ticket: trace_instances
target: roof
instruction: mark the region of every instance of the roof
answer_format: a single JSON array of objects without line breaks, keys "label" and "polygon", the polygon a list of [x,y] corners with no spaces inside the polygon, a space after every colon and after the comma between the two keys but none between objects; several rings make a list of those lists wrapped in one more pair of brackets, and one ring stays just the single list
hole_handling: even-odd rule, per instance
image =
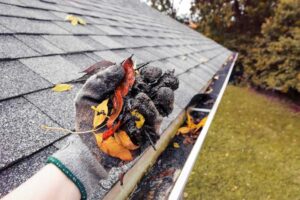
[{"label": "roof", "polygon": [[[150,62],[154,66],[160,67],[164,70],[173,68],[180,81],[179,89],[175,93],[175,108],[172,114],[163,121],[162,132],[185,106],[194,94],[198,92],[213,76],[232,52],[188,27],[160,13],[137,0],[104,0],[100,1],[92,0],[0,0],[0,136],[0,197],[19,185],[31,176],[44,165],[46,158],[58,149],[66,139],[66,134],[58,132],[50,132],[46,133],[41,129],[41,125],[58,126],[73,130],[75,113],[73,100],[81,85],[77,83],[71,91],[63,93],[55,93],[50,90],[55,84],[69,81],[80,76],[79,72],[83,69],[100,60],[104,59],[119,62],[133,53],[138,63]],[[64,19],[69,13],[83,18],[88,23],[84,26],[73,26]]]}]

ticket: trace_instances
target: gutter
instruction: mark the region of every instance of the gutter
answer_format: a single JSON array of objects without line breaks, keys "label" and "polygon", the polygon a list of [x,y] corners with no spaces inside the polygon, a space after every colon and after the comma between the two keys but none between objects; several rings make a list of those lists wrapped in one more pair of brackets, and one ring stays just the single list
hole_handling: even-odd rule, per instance
[{"label": "gutter", "polygon": [[190,174],[196,161],[204,141],[208,132],[210,126],[220,103],[226,88],[235,63],[238,56],[237,52],[231,64],[229,71],[221,89],[214,105],[209,113],[207,120],[190,154],[186,161],[182,170],[170,194],[168,199],[170,200],[181,199],[181,197]]},{"label": "gutter", "polygon": [[[143,153],[132,168],[127,171],[123,178],[123,184],[122,186],[119,180],[104,197],[105,200],[118,199],[127,199],[132,192],[137,186],[139,182],[148,171],[156,162],[158,158],[165,150],[177,132],[178,128],[182,125],[185,120],[185,110],[183,110],[168,127],[164,132],[159,139],[156,144],[156,152],[150,145]],[[189,175],[195,162],[210,125],[226,87],[235,62],[238,54],[233,54],[234,57],[227,75],[217,99],[212,109],[211,110],[206,123],[201,132],[183,168],[173,188],[169,197],[169,200],[180,199]],[[209,84],[200,91],[204,91],[208,88],[210,83]],[[205,110],[203,111],[207,112],[210,110]]]}]

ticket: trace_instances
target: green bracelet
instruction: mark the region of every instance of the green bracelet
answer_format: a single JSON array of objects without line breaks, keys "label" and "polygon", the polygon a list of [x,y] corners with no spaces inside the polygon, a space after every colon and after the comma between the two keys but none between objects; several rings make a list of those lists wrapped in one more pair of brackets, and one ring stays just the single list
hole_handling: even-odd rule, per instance
[{"label": "green bracelet", "polygon": [[79,189],[81,196],[81,200],[86,200],[87,198],[87,194],[84,186],[78,178],[63,164],[57,159],[55,157],[49,156],[47,160],[47,163],[51,163],[58,167],[77,187]]}]

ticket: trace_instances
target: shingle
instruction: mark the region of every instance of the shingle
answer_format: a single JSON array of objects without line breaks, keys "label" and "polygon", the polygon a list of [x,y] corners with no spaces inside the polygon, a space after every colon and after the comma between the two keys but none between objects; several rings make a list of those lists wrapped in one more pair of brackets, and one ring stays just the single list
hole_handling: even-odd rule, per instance
[{"label": "shingle", "polygon": [[60,133],[56,131],[48,131],[46,134],[45,130],[42,130],[41,125],[46,125],[54,127],[58,127],[59,126],[55,123],[47,116],[29,102],[23,98],[18,98],[0,102],[1,113],[0,114],[0,128],[1,132],[0,149],[0,169],[19,159],[29,155],[51,143],[64,135],[64,133]]},{"label": "shingle", "polygon": [[153,61],[158,59],[159,58],[150,53],[146,51],[142,48],[137,48],[139,49],[128,49],[128,51],[132,52],[135,56],[140,58],[141,59],[140,62],[144,62]]},{"label": "shingle", "polygon": [[105,35],[124,35],[122,32],[115,27],[103,25],[95,25],[96,27],[105,33],[107,34]]},{"label": "shingle", "polygon": [[0,59],[3,58],[12,58],[29,57],[39,55],[39,53],[31,49],[23,43],[12,36],[0,35]]},{"label": "shingle", "polygon": [[55,84],[70,81],[80,77],[80,74],[77,72],[80,72],[80,68],[69,62],[60,56],[50,56],[46,57],[40,57],[24,59],[19,60],[28,67],[47,80]]},{"label": "shingle", "polygon": [[93,39],[89,36],[76,36],[79,40],[87,44],[95,49],[100,50],[108,49],[108,47],[107,47]]},{"label": "shingle", "polygon": [[47,163],[45,162],[47,158],[47,157],[54,153],[57,149],[52,146],[50,146],[45,149],[33,155],[21,162],[16,164],[11,167],[4,170],[0,172],[0,184],[0,198],[2,197],[18,186],[24,182],[32,176]]},{"label": "shingle", "polygon": [[164,59],[166,60],[161,60],[161,61],[164,65],[164,67],[168,69],[175,70],[175,75],[177,75],[182,73],[185,71],[181,68],[176,66],[170,62],[169,61],[168,59]]},{"label": "shingle", "polygon": [[7,28],[3,27],[5,26],[0,26],[0,33],[3,33],[1,34],[6,33],[14,33],[12,31]]},{"label": "shingle", "polygon": [[77,85],[73,85],[73,87],[70,91],[66,92],[62,92],[60,93],[54,92],[50,89],[37,92],[27,95],[24,97],[27,99],[31,102],[37,107],[45,114],[53,119],[61,126],[68,129],[74,129],[75,121],[75,109],[74,100],[77,93],[82,86],[81,84],[75,84]]},{"label": "shingle", "polygon": [[109,49],[124,48],[124,45],[121,44],[114,40],[113,39],[112,37],[104,36],[91,36],[92,38],[93,39],[97,41],[108,48]]},{"label": "shingle", "polygon": [[26,93],[41,89],[46,88],[52,85],[52,84],[47,81],[29,69],[21,63],[18,61],[5,61],[0,62],[0,72],[1,76],[0,83],[0,99],[8,98]]},{"label": "shingle", "polygon": [[[174,92],[175,99],[175,103],[181,108],[183,108],[188,104],[191,99],[197,92],[198,91],[192,88],[187,84],[185,82],[181,81],[179,84],[179,88]],[[200,88],[199,89],[200,91]]]},{"label": "shingle", "polygon": [[16,33],[33,33],[38,34],[36,33],[43,34],[67,34],[68,32],[54,24],[54,23],[47,21],[30,20],[22,18],[6,17],[0,17],[0,24],[1,24],[8,28]]},{"label": "shingle", "polygon": [[76,52],[93,50],[95,49],[82,41],[80,41],[77,37],[69,35],[70,36],[63,36],[45,35],[43,37],[53,44],[66,52]]},{"label": "shingle", "polygon": [[82,70],[83,70],[92,65],[96,63],[93,59],[84,54],[73,54],[71,55],[61,56],[78,67]]},{"label": "shingle", "polygon": [[98,52],[94,52],[95,54],[99,56],[103,59],[118,63],[119,62],[120,62],[125,58],[123,58],[115,53],[114,53],[111,51],[100,51]]},{"label": "shingle", "polygon": [[55,24],[64,29],[73,34],[91,34],[94,32],[86,27],[89,25],[82,26],[82,25],[73,26],[70,22],[66,22],[58,21],[53,23],[55,23]]},{"label": "shingle", "polygon": [[34,35],[16,35],[16,37],[28,46],[34,50],[38,52],[43,55],[52,54],[58,54],[63,53],[63,51],[49,42],[47,40],[40,36]]},{"label": "shingle", "polygon": [[207,81],[208,80],[203,80],[203,76],[205,76],[204,74],[200,73],[196,74],[191,71],[186,72],[178,76],[179,80],[182,81],[183,81],[189,85],[189,86],[198,91],[201,88],[206,85]]}]

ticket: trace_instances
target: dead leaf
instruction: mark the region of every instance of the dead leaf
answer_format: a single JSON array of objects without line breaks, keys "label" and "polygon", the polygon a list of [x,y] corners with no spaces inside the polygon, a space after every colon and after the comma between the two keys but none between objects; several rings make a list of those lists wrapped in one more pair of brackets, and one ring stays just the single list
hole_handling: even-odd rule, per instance
[{"label": "dead leaf", "polygon": [[120,144],[126,148],[130,150],[134,150],[138,148],[140,147],[136,145],[135,145],[131,140],[129,136],[128,136],[126,132],[121,130],[121,131],[118,132],[114,134],[115,140]]},{"label": "dead leaf", "polygon": [[71,90],[73,86],[69,84],[58,84],[53,88],[51,89],[56,92],[61,92]]},{"label": "dead leaf", "polygon": [[86,21],[79,17],[77,17],[73,15],[67,15],[65,19],[65,20],[70,21],[73,26],[75,26],[79,24],[84,25],[86,25]]},{"label": "dead leaf", "polygon": [[208,117],[204,117],[196,126],[196,128],[194,132],[195,133],[196,132],[205,125],[207,118]]},{"label": "dead leaf", "polygon": [[210,86],[205,92],[206,94],[210,94],[213,90],[212,86],[211,88]]},{"label": "dead leaf", "polygon": [[102,139],[102,133],[98,134],[93,134],[95,135],[98,147],[105,153],[113,157],[119,158],[120,159],[124,161],[131,161],[133,158],[131,152],[123,146],[117,142],[113,136],[111,136],[105,140]]},{"label": "dead leaf", "polygon": [[115,64],[115,63],[105,60],[101,60],[103,61],[98,62],[87,68],[80,72],[82,72],[88,74],[93,74],[96,70],[100,69],[104,69]]},{"label": "dead leaf", "polygon": [[184,134],[183,135],[188,133],[192,130],[188,127],[182,127],[178,129],[178,133],[180,134]]},{"label": "dead leaf", "polygon": [[180,145],[178,143],[174,142],[173,145],[174,148],[180,148]]},{"label": "dead leaf", "polygon": [[141,114],[136,110],[135,110],[130,113],[138,119],[135,121],[135,123],[137,128],[140,129],[143,125],[145,121],[145,119],[143,115]]},{"label": "dead leaf", "polygon": [[94,113],[93,128],[95,128],[102,124],[105,120],[107,116],[108,112],[108,106],[107,106],[109,99],[107,99],[105,100],[98,105],[97,107],[93,106],[91,108],[95,111]]}]

